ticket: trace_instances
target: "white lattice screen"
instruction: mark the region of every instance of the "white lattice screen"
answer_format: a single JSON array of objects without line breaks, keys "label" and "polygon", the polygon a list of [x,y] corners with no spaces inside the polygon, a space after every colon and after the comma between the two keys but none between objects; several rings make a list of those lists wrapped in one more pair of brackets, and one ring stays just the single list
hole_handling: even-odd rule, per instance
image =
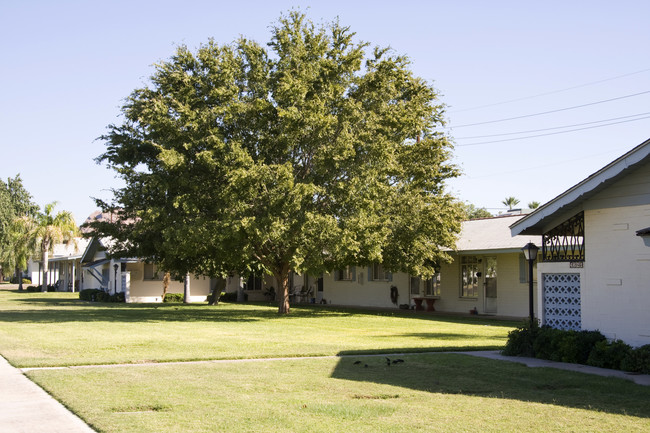
[{"label": "white lattice screen", "polygon": [[543,296],[544,324],[558,329],[571,330],[581,330],[581,307],[580,284],[580,274],[571,274],[563,273],[561,274],[543,274]]}]

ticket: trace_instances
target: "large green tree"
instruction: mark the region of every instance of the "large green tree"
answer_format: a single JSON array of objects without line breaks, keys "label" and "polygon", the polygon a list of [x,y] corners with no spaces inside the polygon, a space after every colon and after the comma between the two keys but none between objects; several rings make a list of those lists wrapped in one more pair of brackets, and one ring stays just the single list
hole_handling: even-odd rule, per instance
[{"label": "large green tree", "polygon": [[[19,174],[13,178],[8,178],[6,183],[0,178],[0,276],[6,271],[14,272],[14,268],[21,272],[26,267],[25,246],[18,228],[15,223],[16,218],[36,215],[39,207],[33,203],[31,195],[23,185]],[[19,285],[23,278],[19,278]]]},{"label": "large green tree", "polygon": [[182,45],[170,59],[157,65],[149,86],[134,91],[122,109],[124,123],[109,126],[103,138],[108,148],[97,160],[114,168],[127,185],[114,191],[114,202],[99,204],[117,214],[116,223],[95,226],[96,234],[114,237],[114,255],[136,255],[159,262],[165,269],[181,276],[191,272],[220,277],[230,272],[263,272],[276,277],[280,313],[289,313],[288,279],[290,271],[316,274],[349,264],[383,263],[387,269],[429,276],[438,262],[449,259],[443,249],[453,247],[462,216],[461,206],[444,189],[444,180],[459,173],[449,162],[451,146],[446,136],[436,130],[443,124],[443,108],[433,87],[410,71],[408,58],[354,40],[355,34],[337,22],[316,26],[299,12],[290,12],[271,28],[272,37],[266,47],[243,38],[225,46],[209,41],[194,53]]}]

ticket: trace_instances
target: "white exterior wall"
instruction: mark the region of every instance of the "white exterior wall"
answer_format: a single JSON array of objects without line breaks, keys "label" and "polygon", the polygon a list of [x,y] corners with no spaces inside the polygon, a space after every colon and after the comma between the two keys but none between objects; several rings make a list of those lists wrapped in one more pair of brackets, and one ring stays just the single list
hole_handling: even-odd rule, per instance
[{"label": "white exterior wall", "polygon": [[[127,263],[126,270],[130,276],[129,298],[127,302],[135,303],[140,302],[162,302],[162,297],[163,287],[162,280],[144,280],[144,262],[138,262],[136,263]],[[197,276],[191,275],[190,282],[190,302],[205,302],[207,297],[210,293],[210,278],[201,276]],[[171,280],[168,288],[167,293],[184,293],[184,285],[183,281]],[[121,278],[118,269],[118,279]],[[113,278],[113,273],[111,269],[111,278]],[[112,286],[108,289],[112,290]],[[118,287],[120,285],[118,280]]]},{"label": "white exterior wall", "polygon": [[[393,274],[392,281],[368,281],[367,277],[368,271],[368,267],[356,267],[356,276],[355,281],[335,281],[334,277],[334,273],[327,273],[323,275],[323,289],[322,298],[329,304],[355,306],[367,307],[398,308],[399,304],[409,304],[409,277],[405,274],[399,273]],[[397,286],[399,295],[398,302],[398,306],[392,303],[390,297],[390,286]]]},{"label": "white exterior wall", "polygon": [[582,287],[582,329],[599,330],[609,338],[621,339],[634,346],[650,344],[650,246],[646,245],[643,238],[636,236],[636,231],[650,226],[650,204],[639,206],[620,207],[585,211],[585,277]]}]

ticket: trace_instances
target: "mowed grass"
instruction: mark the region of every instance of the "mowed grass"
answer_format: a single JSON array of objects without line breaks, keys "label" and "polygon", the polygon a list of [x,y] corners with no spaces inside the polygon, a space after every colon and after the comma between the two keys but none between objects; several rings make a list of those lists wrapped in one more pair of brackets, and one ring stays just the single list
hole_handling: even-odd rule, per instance
[{"label": "mowed grass", "polygon": [[442,353],[399,356],[405,362],[388,366],[383,357],[353,356],[334,359],[299,359],[214,362],[210,363],[100,368],[95,367],[31,371],[27,374],[100,432],[454,432],[650,432],[650,389],[626,381],[542,368],[527,368],[519,364]]},{"label": "mowed grass", "polygon": [[[628,381],[549,369],[527,368],[518,364],[444,353],[427,354],[419,352],[500,348],[516,323],[474,318],[460,318],[404,312],[376,312],[314,307],[295,307],[289,316],[277,316],[275,306],[224,304],[212,308],[206,305],[131,305],[91,304],[79,301],[75,294],[49,293],[31,294],[0,290],[0,353],[17,367],[76,366],[69,368],[27,370],[27,375],[99,432],[477,432],[579,432],[650,432],[650,389]],[[387,365],[385,356],[372,354],[385,353],[404,362]],[[317,355],[343,355],[326,358],[297,358]],[[217,360],[174,364],[165,361]],[[105,367],[87,364],[109,364],[130,363]]]},{"label": "mowed grass", "polygon": [[516,323],[477,318],[458,318],[410,312],[391,312],[361,311],[314,306],[294,306],[290,315],[278,316],[276,306],[249,304],[221,304],[215,307],[204,304],[102,304],[80,301],[75,293],[28,293],[0,290],[0,353],[16,367],[60,366],[100,364],[158,362],[218,359],[289,357],[342,354],[351,351],[368,353],[494,349],[502,347]]}]

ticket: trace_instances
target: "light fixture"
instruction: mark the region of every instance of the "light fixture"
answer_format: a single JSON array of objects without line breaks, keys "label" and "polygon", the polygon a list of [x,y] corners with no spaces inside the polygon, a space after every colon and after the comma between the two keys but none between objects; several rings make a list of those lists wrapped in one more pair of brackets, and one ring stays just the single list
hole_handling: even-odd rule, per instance
[{"label": "light fixture", "polygon": [[534,243],[530,242],[522,248],[525,257],[529,264],[529,274],[528,278],[529,282],[529,313],[531,327],[533,325],[534,317],[533,294],[533,262],[536,260],[539,249]]}]

